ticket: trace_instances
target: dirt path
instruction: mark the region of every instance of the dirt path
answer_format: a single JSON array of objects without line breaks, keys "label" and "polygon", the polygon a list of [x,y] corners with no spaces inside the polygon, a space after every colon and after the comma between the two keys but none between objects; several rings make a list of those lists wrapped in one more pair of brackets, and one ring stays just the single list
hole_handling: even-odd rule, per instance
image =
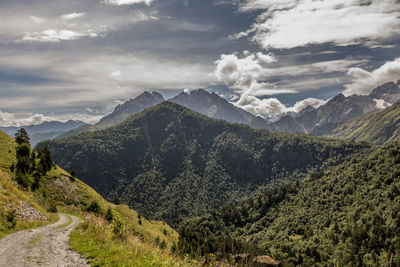
[{"label": "dirt path", "polygon": [[22,231],[12,234],[0,239],[0,266],[50,266],[54,267],[63,266],[89,266],[81,255],[70,248],[69,241],[70,234],[79,222],[79,218],[69,215],[59,214],[60,220],[56,223],[35,229]]}]

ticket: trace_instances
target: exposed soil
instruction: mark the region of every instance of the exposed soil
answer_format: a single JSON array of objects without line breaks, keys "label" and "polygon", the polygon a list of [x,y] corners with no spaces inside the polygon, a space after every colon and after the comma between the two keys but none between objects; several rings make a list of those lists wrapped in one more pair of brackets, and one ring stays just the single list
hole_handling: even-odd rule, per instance
[{"label": "exposed soil", "polygon": [[[69,239],[70,234],[79,222],[79,218],[69,215],[59,214],[60,220],[56,223],[35,229],[22,231],[12,234],[0,239],[0,266],[50,266],[54,267],[69,266],[89,266],[83,256],[74,251],[70,248]],[[69,221],[69,216],[72,220],[71,224],[66,225]]]}]

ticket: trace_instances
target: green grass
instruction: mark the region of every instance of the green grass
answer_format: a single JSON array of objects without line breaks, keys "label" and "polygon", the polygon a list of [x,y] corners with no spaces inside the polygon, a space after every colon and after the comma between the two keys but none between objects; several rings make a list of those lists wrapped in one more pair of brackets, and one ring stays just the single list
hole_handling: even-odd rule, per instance
[{"label": "green grass", "polygon": [[144,242],[134,235],[130,233],[126,233],[122,236],[113,234],[113,225],[101,218],[90,215],[85,217],[83,221],[80,225],[71,235],[70,241],[72,248],[84,254],[90,262],[92,266],[139,266],[144,267],[149,266],[194,266],[195,263],[175,257],[170,255],[168,248],[163,250],[151,244]]},{"label": "green grass", "polygon": [[15,148],[16,146],[13,138],[12,138],[6,134],[4,132],[0,131],[0,168],[3,168],[9,170],[10,165],[15,162]]},{"label": "green grass", "polygon": [[[24,229],[35,228],[57,220],[59,215],[47,211],[52,204],[56,205],[59,212],[76,215],[82,219],[82,223],[71,235],[71,244],[74,249],[86,255],[94,266],[190,266],[194,264],[170,253],[172,246],[178,242],[179,237],[177,232],[163,222],[157,221],[148,221],[126,205],[115,205],[108,202],[89,186],[77,179],[71,177],[69,173],[58,167],[53,168],[47,175],[42,177],[39,189],[33,192],[20,187],[14,179],[9,167],[15,162],[15,149],[16,145],[13,139],[0,131],[0,238],[16,231]],[[47,221],[25,221],[17,218],[14,225],[7,220],[7,215],[10,211],[18,209],[20,201],[24,201],[36,209],[47,217]],[[101,206],[102,214],[87,213],[86,209],[94,200]],[[114,218],[112,222],[106,221],[103,214],[111,207]],[[31,240],[30,245],[35,246],[40,241],[40,237]],[[57,228],[67,227],[73,220],[68,216],[70,220]],[[119,233],[115,233],[115,226],[120,223]],[[161,249],[159,244],[164,241],[166,247]]]},{"label": "green grass", "polygon": [[363,115],[350,120],[341,125],[333,131],[333,136],[345,138],[357,141],[363,141],[372,142],[380,145],[387,144],[400,138],[400,104],[398,103],[384,110],[374,111]]}]

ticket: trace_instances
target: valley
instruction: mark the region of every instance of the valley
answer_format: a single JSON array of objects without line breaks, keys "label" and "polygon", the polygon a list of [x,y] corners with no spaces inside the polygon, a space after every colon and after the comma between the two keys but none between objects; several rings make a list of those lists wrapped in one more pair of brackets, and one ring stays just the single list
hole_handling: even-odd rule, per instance
[{"label": "valley", "polygon": [[400,56],[400,0],[51,0],[0,1],[0,198],[0,267],[80,267],[370,267],[400,267]]}]

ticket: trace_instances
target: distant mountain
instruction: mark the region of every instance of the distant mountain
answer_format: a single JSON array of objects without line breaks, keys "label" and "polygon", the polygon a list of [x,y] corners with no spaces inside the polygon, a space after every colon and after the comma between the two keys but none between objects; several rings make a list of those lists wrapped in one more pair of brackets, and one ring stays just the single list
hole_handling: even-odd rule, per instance
[{"label": "distant mountain", "polygon": [[153,92],[151,93],[146,91],[133,99],[131,99],[119,105],[115,108],[113,112],[101,119],[97,124],[93,125],[86,125],[76,129],[74,129],[59,136],[59,138],[63,138],[74,135],[86,132],[91,132],[108,128],[117,125],[136,113],[140,112],[147,108],[163,102],[164,100],[163,96],[157,92]]},{"label": "distant mountain", "polygon": [[164,102],[131,117],[117,126],[103,130],[39,143],[37,147],[50,146],[54,160],[64,168],[75,170],[79,177],[99,191],[102,195],[111,198],[118,195],[124,202],[134,207],[142,214],[150,218],[174,222],[180,218],[200,215],[228,204],[240,201],[264,186],[284,179],[300,177],[311,168],[326,166],[344,161],[348,155],[362,150],[367,146],[348,142],[316,137],[295,135],[258,130],[239,124],[232,124],[219,120],[212,119],[171,102]]},{"label": "distant mountain", "polygon": [[374,111],[352,119],[340,125],[333,130],[330,136],[345,138],[357,141],[366,141],[378,144],[385,144],[400,139],[400,103],[397,103],[382,111]]},{"label": "distant mountain", "polygon": [[122,104],[117,106],[112,113],[108,115],[103,118],[95,125],[100,128],[104,129],[118,124],[124,121],[128,118],[135,114],[140,112],[147,108],[158,104],[164,101],[163,96],[157,92],[150,93],[146,91],[135,98],[125,102]]},{"label": "distant mountain", "polygon": [[[190,94],[183,92],[167,101],[169,101],[185,107],[214,119],[219,119],[234,123],[238,123],[252,125],[252,123],[257,117],[240,108],[233,105],[223,98],[214,93],[209,93],[201,88],[190,92]],[[87,125],[70,131],[58,137],[62,138],[86,132],[91,132],[108,128],[116,125],[122,122],[131,116],[142,111],[147,108],[154,106],[164,101],[164,99],[162,95],[156,92],[150,93],[146,91],[137,97],[117,106],[113,112],[102,119],[95,125]],[[265,126],[267,122],[259,116],[258,122]],[[254,127],[265,129],[265,127]]]},{"label": "distant mountain", "polygon": [[18,127],[0,127],[0,130],[4,132],[13,137],[16,132],[21,128],[25,128],[30,136],[32,146],[35,146],[39,142],[43,140],[56,138],[57,136],[73,129],[87,125],[86,123],[79,121],[70,120],[66,122],[53,121],[49,122],[45,122],[41,124],[37,125],[24,126]]},{"label": "distant mountain", "polygon": [[374,89],[370,94],[365,96],[353,95],[346,97],[344,95],[340,94],[328,101],[328,102],[317,109],[309,107],[303,110],[291,120],[286,117],[281,118],[279,121],[269,124],[269,129],[275,129],[278,131],[283,131],[297,133],[309,133],[313,135],[327,135],[341,123],[366,113],[376,110],[391,106],[391,105],[400,100],[400,81],[396,83],[393,82],[387,83]]},{"label": "distant mountain", "polygon": [[225,121],[234,123],[249,124],[255,119],[254,115],[230,103],[225,99],[221,97],[214,93],[209,93],[201,88],[197,90],[192,90],[189,94],[184,92],[181,93],[175,97],[169,99],[169,101],[175,103],[212,118],[225,120]]}]

